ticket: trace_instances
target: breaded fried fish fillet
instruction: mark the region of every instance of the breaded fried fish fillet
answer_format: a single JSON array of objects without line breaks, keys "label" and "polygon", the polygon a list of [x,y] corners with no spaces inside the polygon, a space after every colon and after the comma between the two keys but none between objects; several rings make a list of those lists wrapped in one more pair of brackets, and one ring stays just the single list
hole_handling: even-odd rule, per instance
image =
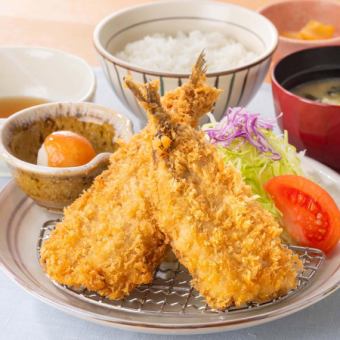
[{"label": "breaded fried fish fillet", "polygon": [[[96,178],[92,186],[79,198],[65,210],[63,221],[58,224],[48,240],[44,242],[41,251],[41,262],[46,272],[51,278],[59,283],[75,287],[85,287],[111,299],[118,299],[128,294],[137,286],[152,281],[154,271],[159,264],[165,252],[164,236],[157,225],[153,196],[155,186],[153,172],[154,167],[152,143],[155,135],[160,134],[158,121],[152,115],[146,128],[132,138],[130,142],[122,146],[111,157],[109,169]],[[218,95],[219,91],[204,84],[201,71],[201,65],[197,64],[193,69],[193,75],[183,90],[179,89],[174,95],[169,94],[165,101],[172,109],[174,117],[186,117],[185,113],[200,112],[200,115],[211,109]],[[190,98],[181,94],[184,90],[190,94]],[[158,91],[158,84],[153,83],[154,91]],[[143,85],[140,91],[145,91]],[[196,70],[199,70],[199,78]],[[135,90],[139,90],[137,84]]]},{"label": "breaded fried fish fillet", "polygon": [[164,254],[165,246],[162,234],[157,227],[157,222],[153,215],[153,203],[149,200],[146,188],[153,186],[149,175],[150,171],[150,156],[152,152],[147,131],[143,133],[133,137],[129,144],[124,145],[111,157],[109,169],[96,178],[93,185],[79,198],[65,210],[63,221],[58,224],[49,239],[45,241],[41,250],[41,262],[47,274],[54,280],[60,283],[75,287],[85,287],[90,290],[113,299],[118,299],[127,294],[138,285],[148,283],[152,280],[154,271]]},{"label": "breaded fried fish fillet", "polygon": [[128,84],[135,94],[137,98],[159,126],[153,140],[154,179],[156,185],[152,199],[155,210],[157,225],[166,237],[179,261],[188,269],[193,278],[192,284],[205,298],[211,307],[223,309],[234,303],[238,305],[252,301],[265,301],[285,293],[289,290],[296,287],[298,271],[301,265],[299,258],[281,243],[280,236],[282,230],[271,214],[265,210],[254,198],[250,189],[243,181],[240,175],[233,167],[225,166],[215,147],[207,143],[202,132],[197,131],[190,126],[195,124],[200,115],[172,117],[172,107],[160,104],[160,99],[155,87],[148,84],[144,85],[147,96],[141,90],[137,91],[131,80]]},{"label": "breaded fried fish fillet", "polygon": [[296,287],[297,282],[296,278],[299,267],[299,258],[281,244],[280,234],[282,230],[271,214],[265,210],[253,197],[249,187],[245,185],[238,172],[233,167],[225,167],[224,163],[213,146],[207,144],[203,134],[185,126],[177,126],[170,152],[164,155],[164,150],[156,160],[158,164],[156,174],[158,186],[158,219],[158,226],[168,239],[172,249],[180,262],[188,269],[193,278],[193,286],[203,295],[210,306],[222,309],[234,303],[238,305],[252,301],[265,301],[283,294]]},{"label": "breaded fried fish fillet", "polygon": [[193,128],[203,113],[211,108],[219,91],[204,84],[204,59],[200,56],[189,83],[160,99],[157,83],[137,84],[128,78],[126,84],[148,112],[149,122],[146,128],[112,156],[109,169],[97,178],[91,188],[66,209],[63,221],[57,225],[49,240],[45,241],[41,250],[41,261],[48,275],[57,282],[77,287],[84,287],[113,299],[121,298],[138,285],[151,282],[154,270],[161,260],[168,242],[179,260],[191,272],[194,287],[204,296],[211,307],[222,309],[234,303],[238,305],[248,301],[263,301],[279,295],[295,287],[297,274],[301,264],[296,255],[281,244],[280,237],[281,229],[273,217],[258,204],[236,170],[231,167],[226,167],[214,147],[206,142],[203,133]]}]

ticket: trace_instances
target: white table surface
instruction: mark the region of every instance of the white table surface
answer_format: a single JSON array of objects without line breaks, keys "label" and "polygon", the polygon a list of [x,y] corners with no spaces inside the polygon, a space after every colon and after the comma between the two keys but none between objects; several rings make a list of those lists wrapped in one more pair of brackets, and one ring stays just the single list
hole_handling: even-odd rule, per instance
[{"label": "white table surface", "polygon": [[[127,340],[162,339],[166,340],[175,339],[186,339],[190,336],[161,336],[136,333],[118,330],[98,325],[69,316],[33,298],[14,283],[0,271],[0,340],[45,340],[49,339],[62,340],[101,340],[112,339]],[[319,340],[326,339],[340,339],[340,290],[322,301],[304,310],[282,319],[259,326],[241,330],[200,336],[196,335],[190,338],[203,340],[238,339],[266,339],[270,340],[291,339],[315,339]],[[123,113],[127,114],[133,122],[137,131],[143,124],[124,108],[113,95],[100,70],[96,69],[96,73],[98,82],[96,102],[114,108]],[[260,112],[266,116],[273,116],[273,107],[269,85],[265,84],[248,107],[256,112]],[[0,178],[0,185],[1,189],[7,182],[8,178]]]}]

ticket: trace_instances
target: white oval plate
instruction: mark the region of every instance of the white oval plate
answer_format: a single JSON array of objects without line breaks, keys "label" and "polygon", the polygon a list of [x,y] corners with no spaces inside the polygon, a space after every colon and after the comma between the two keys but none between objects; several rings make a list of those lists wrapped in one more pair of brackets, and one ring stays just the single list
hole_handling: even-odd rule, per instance
[{"label": "white oval plate", "polygon": [[[28,292],[42,301],[68,313],[81,318],[108,326],[148,333],[177,334],[191,334],[216,332],[248,327],[260,324],[286,316],[302,309],[322,299],[336,290],[340,284],[340,244],[326,260],[310,286],[298,294],[277,304],[260,309],[242,313],[193,316],[180,315],[170,316],[154,315],[110,309],[83,301],[57,288],[44,274],[38,262],[36,247],[40,229],[45,221],[58,217],[49,213],[37,206],[19,190],[12,180],[0,194],[0,218],[2,222],[0,226],[0,265],[7,275]],[[313,160],[304,157],[303,164],[306,173],[330,192],[339,205],[340,203],[340,176],[333,171]]]}]

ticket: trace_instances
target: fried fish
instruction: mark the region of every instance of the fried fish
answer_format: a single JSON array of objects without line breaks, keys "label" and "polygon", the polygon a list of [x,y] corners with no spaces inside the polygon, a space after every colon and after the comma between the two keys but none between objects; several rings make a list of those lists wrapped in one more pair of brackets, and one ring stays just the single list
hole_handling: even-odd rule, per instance
[{"label": "fried fish", "polygon": [[[59,283],[78,288],[83,287],[112,299],[119,299],[130,293],[136,286],[152,282],[154,272],[162,259],[166,250],[165,237],[158,227],[155,212],[153,163],[153,139],[156,134],[161,134],[157,120],[151,115],[147,126],[128,143],[122,145],[111,157],[109,169],[96,178],[92,186],[64,211],[64,217],[51,234],[50,238],[42,244],[40,261],[48,276]],[[164,100],[171,109],[174,115],[180,121],[188,110],[203,112],[211,109],[218,95],[219,91],[198,80],[197,72],[201,70],[201,65],[197,64],[193,69],[193,73],[190,80],[182,89],[169,94]],[[131,81],[129,85],[137,90],[138,86]],[[154,87],[156,92],[159,87],[154,83],[149,85]],[[203,102],[202,94],[207,97]],[[188,102],[195,103],[193,108]],[[183,91],[191,96],[183,95]],[[180,102],[182,107],[177,107]]]},{"label": "fried fish", "polygon": [[[146,95],[141,91],[134,91],[133,86],[129,85],[142,105],[154,119],[157,133],[153,139],[154,180],[155,186],[153,199],[158,229],[162,231],[178,259],[188,270],[193,277],[192,284],[205,298],[210,306],[219,309],[223,309],[233,304],[239,305],[253,301],[266,301],[285,293],[297,286],[297,276],[301,263],[297,256],[282,244],[280,237],[282,230],[276,220],[256,200],[251,191],[250,187],[245,184],[237,170],[231,166],[225,166],[215,147],[207,143],[203,133],[193,128],[202,112],[187,110],[182,115],[173,117],[171,105],[162,105],[156,87],[149,84],[144,84]],[[176,109],[184,106],[176,102]],[[194,106],[195,100],[186,102]],[[204,80],[204,71],[200,75]]]}]

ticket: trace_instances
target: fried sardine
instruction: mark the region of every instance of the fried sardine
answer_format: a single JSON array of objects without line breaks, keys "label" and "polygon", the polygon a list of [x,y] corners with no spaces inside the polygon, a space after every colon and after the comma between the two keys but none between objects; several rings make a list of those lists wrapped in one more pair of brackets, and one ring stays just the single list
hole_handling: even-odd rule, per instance
[{"label": "fried sardine", "polygon": [[192,284],[206,299],[211,307],[223,309],[234,303],[238,305],[251,301],[264,301],[285,293],[296,286],[298,272],[301,264],[297,256],[283,245],[280,240],[281,228],[271,215],[256,200],[238,172],[232,166],[226,166],[215,148],[206,141],[203,133],[194,129],[200,117],[211,109],[220,91],[205,84],[204,59],[201,54],[196,64],[189,82],[160,99],[157,82],[138,84],[128,77],[125,82],[148,113],[149,122],[146,128],[112,156],[110,168],[97,178],[91,188],[65,210],[65,217],[42,247],[41,261],[48,275],[60,283],[78,287],[82,286],[115,300],[127,294],[137,285],[150,282],[154,271],[161,260],[168,243],[178,259],[189,271],[193,278]]},{"label": "fried sardine", "polygon": [[[154,202],[153,148],[152,144],[154,135],[160,134],[158,121],[151,115],[147,126],[128,143],[121,146],[111,157],[109,169],[96,178],[92,186],[80,197],[64,211],[63,221],[57,224],[49,239],[43,243],[40,261],[48,276],[59,283],[75,287],[85,287],[111,299],[118,299],[128,294],[138,285],[150,283],[153,278],[153,273],[163,257],[166,247],[163,235],[157,225]],[[202,114],[211,109],[218,95],[219,91],[206,85],[196,74],[202,67],[198,63],[193,69],[193,74],[190,80],[183,88],[191,97],[184,96],[177,89],[175,94],[168,93],[166,103],[172,108],[174,118],[177,114],[179,122],[191,109]],[[159,88],[153,82],[154,92]],[[136,90],[140,88],[135,84]],[[180,102],[181,107],[176,108]],[[142,85],[141,91],[145,91]],[[134,83],[130,82],[132,88]],[[194,107],[189,103],[194,103]]]},{"label": "fried sardine", "polygon": [[[205,298],[211,307],[223,309],[232,304],[240,305],[252,301],[266,301],[285,293],[296,287],[298,270],[301,266],[301,262],[296,255],[282,244],[280,237],[282,230],[271,214],[260,205],[252,194],[250,187],[244,183],[238,171],[230,166],[225,166],[215,147],[207,143],[203,133],[191,127],[199,119],[199,114],[196,110],[192,116],[185,117],[186,113],[172,117],[173,111],[184,106],[177,103],[175,110],[168,105],[160,105],[160,99],[154,86],[145,85],[147,96],[136,93],[137,98],[158,123],[160,132],[154,136],[153,149],[155,188],[153,200],[156,214],[157,225],[164,234],[178,259],[189,271],[193,278],[192,284]],[[186,110],[190,115],[192,110]],[[195,106],[195,101],[190,102]]]}]

